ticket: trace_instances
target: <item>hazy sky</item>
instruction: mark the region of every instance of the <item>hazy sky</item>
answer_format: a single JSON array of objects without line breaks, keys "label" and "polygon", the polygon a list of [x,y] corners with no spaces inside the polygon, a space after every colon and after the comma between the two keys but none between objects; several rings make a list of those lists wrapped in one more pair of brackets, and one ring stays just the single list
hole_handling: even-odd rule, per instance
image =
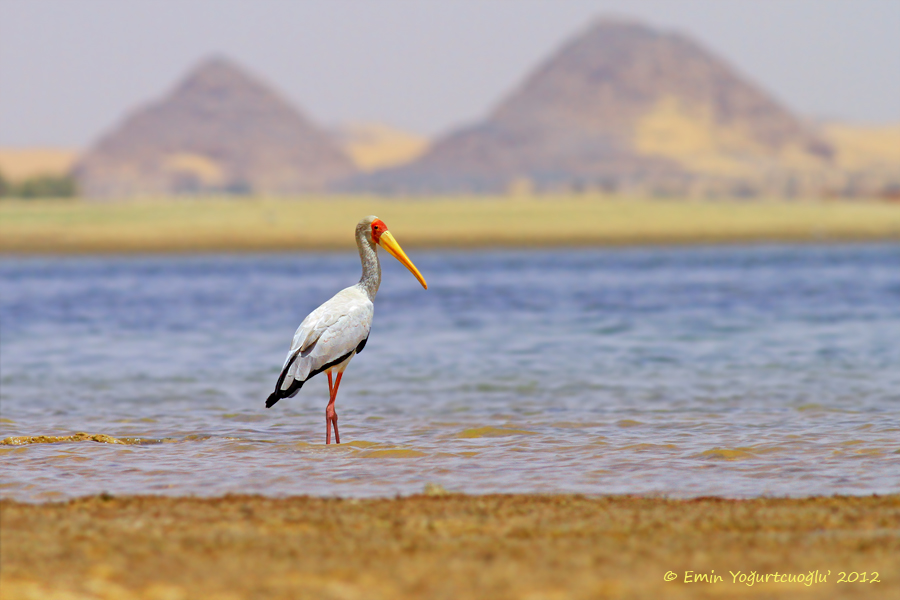
[{"label": "hazy sky", "polygon": [[867,122],[900,122],[900,0],[545,0],[241,0],[0,0],[0,145],[84,146],[121,120],[126,111],[164,95],[195,63],[213,54],[228,55],[269,82],[313,118],[324,125],[375,120],[432,136],[482,116],[545,56],[599,15],[629,16],[666,29],[676,29],[696,37],[793,110],[805,116]]}]

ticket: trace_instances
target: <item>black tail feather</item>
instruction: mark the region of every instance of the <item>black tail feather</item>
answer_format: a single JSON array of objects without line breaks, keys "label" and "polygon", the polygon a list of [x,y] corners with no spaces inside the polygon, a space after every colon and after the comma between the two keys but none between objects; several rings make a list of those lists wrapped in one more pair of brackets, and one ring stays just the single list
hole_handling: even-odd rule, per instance
[{"label": "black tail feather", "polygon": [[293,396],[301,389],[305,381],[293,381],[287,389],[283,390],[279,388],[282,381],[280,378],[279,383],[279,387],[266,399],[266,408],[270,408],[281,399]]}]

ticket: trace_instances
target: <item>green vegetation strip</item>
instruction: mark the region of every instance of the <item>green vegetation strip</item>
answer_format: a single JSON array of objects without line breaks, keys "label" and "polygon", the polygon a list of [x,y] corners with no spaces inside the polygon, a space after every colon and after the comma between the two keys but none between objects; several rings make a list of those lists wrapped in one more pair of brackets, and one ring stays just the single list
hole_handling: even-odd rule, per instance
[{"label": "green vegetation strip", "polygon": [[589,196],[416,198],[397,199],[358,196],[352,197],[308,197],[291,200],[258,198],[235,199],[177,200],[169,198],[125,203],[93,204],[82,201],[0,201],[0,253],[257,251],[298,250],[353,250],[353,228],[361,217],[373,213],[385,220],[403,247],[565,246],[773,241],[811,241],[900,239],[900,204],[880,202],[723,201],[659,200]]}]

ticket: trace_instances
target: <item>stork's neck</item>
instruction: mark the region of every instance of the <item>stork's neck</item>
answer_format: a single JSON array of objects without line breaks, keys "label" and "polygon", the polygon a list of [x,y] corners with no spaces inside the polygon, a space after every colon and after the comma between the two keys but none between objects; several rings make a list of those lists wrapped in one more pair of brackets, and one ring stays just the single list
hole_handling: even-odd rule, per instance
[{"label": "stork's neck", "polygon": [[375,245],[366,234],[366,229],[357,229],[356,240],[360,255],[362,266],[362,275],[359,284],[366,292],[370,301],[374,301],[376,295],[380,285],[381,277],[381,268]]}]

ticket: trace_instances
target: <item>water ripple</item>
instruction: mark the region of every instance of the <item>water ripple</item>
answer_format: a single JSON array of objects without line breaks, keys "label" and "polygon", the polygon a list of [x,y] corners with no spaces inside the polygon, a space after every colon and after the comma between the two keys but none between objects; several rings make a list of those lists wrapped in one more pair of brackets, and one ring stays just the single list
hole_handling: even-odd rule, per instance
[{"label": "water ripple", "polygon": [[425,293],[400,265],[386,261],[372,337],[343,380],[339,401],[342,446],[323,447],[326,384],[317,377],[297,396],[267,411],[263,406],[295,327],[312,308],[358,277],[358,259],[351,255],[0,259],[0,496],[39,501],[99,492],[215,495],[233,492],[365,496],[420,492],[426,483],[449,491],[624,493],[730,496],[897,493],[900,485],[900,245],[845,246],[415,253],[414,259],[431,284]]}]

